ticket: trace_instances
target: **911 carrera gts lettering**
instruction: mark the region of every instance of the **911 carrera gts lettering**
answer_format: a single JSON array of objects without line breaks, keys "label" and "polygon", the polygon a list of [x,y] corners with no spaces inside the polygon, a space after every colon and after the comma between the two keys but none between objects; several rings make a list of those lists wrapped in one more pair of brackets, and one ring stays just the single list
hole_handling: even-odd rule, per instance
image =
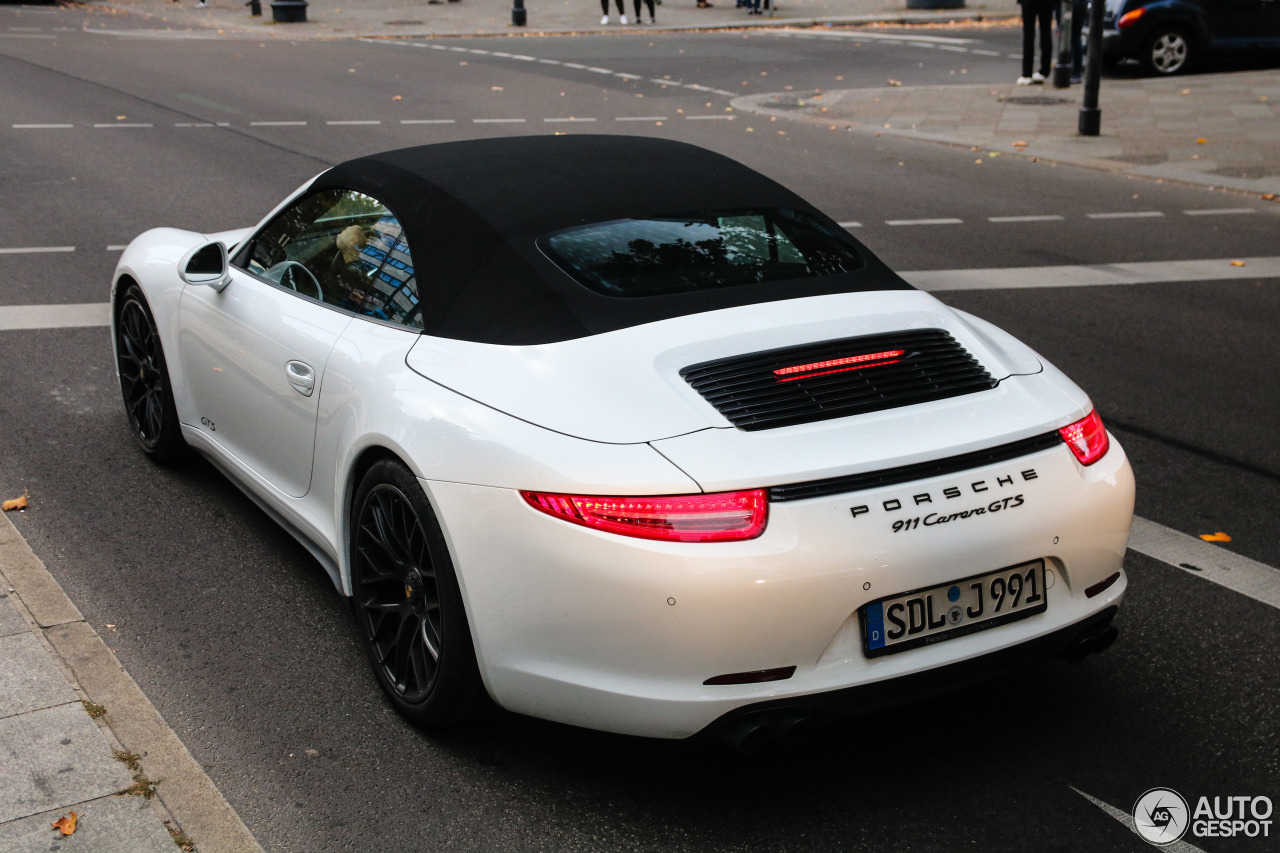
[{"label": "911 carrera gts lettering", "polygon": [[[933,524],[942,523],[960,517],[967,517],[978,512],[994,512],[999,510],[990,508],[1002,503],[998,501],[987,507],[946,516]],[[915,506],[934,503],[933,493],[926,492],[911,496],[911,500]],[[968,488],[975,493],[983,493],[993,489],[986,479],[968,483]],[[948,500],[962,497],[964,493],[961,487],[951,486],[941,490],[942,497]],[[1003,489],[1015,485],[1014,475],[1000,475],[995,478],[995,487]],[[896,498],[882,501],[882,508],[887,512],[899,511],[903,505],[902,500]],[[866,504],[850,507],[851,516],[856,519],[858,516],[869,513],[870,507]],[[1024,482],[1037,479],[1038,475],[1035,469],[1026,469],[1019,473]],[[894,526],[895,533],[905,529],[912,529],[919,526],[920,518],[907,520],[911,526]],[[1015,506],[1022,505],[1022,495],[1017,495]],[[999,508],[1009,508],[1008,498]],[[932,524],[925,520],[926,525]]]},{"label": "911 carrera gts lettering", "polygon": [[918,528],[922,525],[927,527],[940,525],[980,515],[997,512],[1022,506],[1025,502],[1023,494],[1019,494],[994,501],[987,505],[946,515],[931,513],[923,517],[916,517],[895,521],[892,526],[893,532],[901,532]]}]

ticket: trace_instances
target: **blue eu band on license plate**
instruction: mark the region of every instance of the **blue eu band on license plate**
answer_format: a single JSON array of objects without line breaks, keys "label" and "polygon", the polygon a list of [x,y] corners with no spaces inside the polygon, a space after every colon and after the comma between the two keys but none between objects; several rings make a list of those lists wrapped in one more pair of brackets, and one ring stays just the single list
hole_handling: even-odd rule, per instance
[{"label": "blue eu band on license plate", "polygon": [[868,658],[891,654],[981,631],[1044,612],[1047,607],[1044,560],[1035,561],[890,597],[865,605],[861,612],[865,650]]}]

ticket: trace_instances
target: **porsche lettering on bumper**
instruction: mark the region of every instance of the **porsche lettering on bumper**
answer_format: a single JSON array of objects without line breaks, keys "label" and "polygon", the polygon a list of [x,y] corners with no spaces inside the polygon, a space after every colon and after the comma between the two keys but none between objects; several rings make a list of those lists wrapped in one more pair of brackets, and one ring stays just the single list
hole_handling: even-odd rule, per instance
[{"label": "porsche lettering on bumper", "polygon": [[[915,507],[934,504],[963,497],[966,493],[979,494],[1015,487],[1016,478],[1025,483],[1039,478],[1035,468],[1028,468],[1013,474],[1002,474],[993,479],[985,478],[962,485],[945,487],[940,492],[941,498],[936,502],[933,492],[922,492],[905,499],[893,498],[879,502],[884,512],[899,512],[906,506]],[[998,500],[988,506],[968,511],[968,515],[963,512],[955,513],[934,513],[934,524],[946,522],[936,519],[953,520],[957,517],[998,511],[992,507],[1006,508],[1023,504],[1023,496],[1019,494],[1014,502]],[[854,519],[871,511],[872,505],[862,504],[849,508]],[[903,528],[895,527],[895,532]]]}]

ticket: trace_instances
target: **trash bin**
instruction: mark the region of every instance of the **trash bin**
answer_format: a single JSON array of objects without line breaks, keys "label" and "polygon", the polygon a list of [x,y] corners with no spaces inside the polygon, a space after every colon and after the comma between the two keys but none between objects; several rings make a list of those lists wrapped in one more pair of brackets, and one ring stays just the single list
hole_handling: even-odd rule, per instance
[{"label": "trash bin", "polygon": [[272,0],[271,4],[273,21],[279,23],[306,23],[308,0]]},{"label": "trash bin", "polygon": [[965,4],[965,0],[907,0],[907,9],[918,10],[943,10],[964,8]]}]

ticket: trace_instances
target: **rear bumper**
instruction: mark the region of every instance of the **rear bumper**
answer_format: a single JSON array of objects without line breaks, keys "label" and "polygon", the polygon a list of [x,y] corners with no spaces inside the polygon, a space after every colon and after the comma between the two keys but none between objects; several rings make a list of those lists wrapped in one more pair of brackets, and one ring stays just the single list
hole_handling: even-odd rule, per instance
[{"label": "rear bumper", "polygon": [[[468,610],[481,672],[492,698],[507,710],[600,730],[662,738],[687,738],[732,713],[767,703],[808,702],[818,696],[869,688],[868,696],[910,694],[916,679],[952,665],[990,666],[992,653],[1040,654],[1039,645],[1120,606],[1127,585],[1121,566],[1132,518],[1134,483],[1126,455],[1113,437],[1110,452],[1094,466],[1080,467],[1065,445],[969,471],[852,493],[771,504],[767,531],[752,541],[721,543],[658,542],[611,535],[552,518],[527,505],[517,491],[423,480],[445,528]],[[868,658],[864,650],[859,612],[868,602],[1042,558],[1049,572],[1048,609],[1018,621],[897,654]],[[706,685],[709,677],[795,666],[791,678],[759,684]],[[1086,590],[1118,572],[1119,580],[1091,598]],[[906,528],[896,523],[915,516],[921,521]]]}]

